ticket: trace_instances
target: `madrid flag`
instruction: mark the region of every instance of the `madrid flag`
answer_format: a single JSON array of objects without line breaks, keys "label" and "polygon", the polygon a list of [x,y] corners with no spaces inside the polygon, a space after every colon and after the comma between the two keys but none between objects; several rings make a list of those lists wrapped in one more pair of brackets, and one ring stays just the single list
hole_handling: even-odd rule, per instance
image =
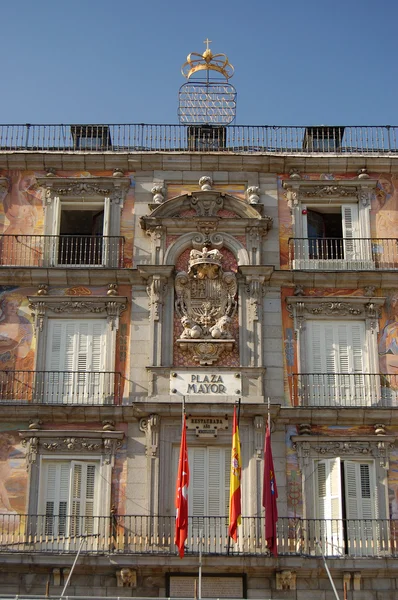
[{"label": "madrid flag", "polygon": [[268,418],[266,431],[264,453],[264,468],[263,491],[263,505],[265,509],[265,537],[270,553],[277,557],[277,541],[276,526],[278,518],[277,503],[278,494],[272,455],[270,429],[270,423]]},{"label": "madrid flag", "polygon": [[188,532],[188,497],[189,475],[189,468],[186,438],[186,418],[184,414],[183,422],[181,440],[176,489],[175,503],[176,511],[176,522],[175,543],[178,547],[180,558],[183,558],[185,542]]},{"label": "madrid flag", "polygon": [[237,528],[241,521],[241,456],[239,432],[236,411],[236,407],[234,407],[232,437],[231,467],[230,482],[229,515],[229,535],[236,543],[237,539]]}]

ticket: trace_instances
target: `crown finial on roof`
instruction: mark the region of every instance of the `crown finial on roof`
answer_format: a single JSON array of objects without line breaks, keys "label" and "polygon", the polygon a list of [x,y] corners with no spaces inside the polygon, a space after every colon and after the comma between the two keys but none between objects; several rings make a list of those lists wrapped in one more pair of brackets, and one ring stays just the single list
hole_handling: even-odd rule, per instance
[{"label": "crown finial on roof", "polygon": [[182,73],[186,79],[190,79],[191,76],[199,71],[215,71],[223,75],[227,80],[233,76],[234,72],[234,67],[230,64],[227,56],[222,53],[214,55],[208,45],[213,42],[207,38],[202,42],[206,44],[206,49],[202,54],[194,52],[189,54],[186,61],[181,68]]}]

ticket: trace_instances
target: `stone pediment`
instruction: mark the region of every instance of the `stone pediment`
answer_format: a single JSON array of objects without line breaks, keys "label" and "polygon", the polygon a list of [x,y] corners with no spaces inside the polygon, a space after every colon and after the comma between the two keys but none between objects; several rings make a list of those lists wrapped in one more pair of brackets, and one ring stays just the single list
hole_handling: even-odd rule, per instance
[{"label": "stone pediment", "polygon": [[198,191],[180,195],[165,201],[159,205],[150,205],[156,206],[150,215],[141,217],[141,225],[143,229],[147,229],[150,222],[171,219],[188,218],[183,214],[190,210],[190,218],[246,219],[266,222],[269,230],[273,221],[269,216],[262,217],[258,209],[263,207],[260,204],[255,207],[251,205],[245,200],[226,193],[215,190],[204,191],[199,189]]}]

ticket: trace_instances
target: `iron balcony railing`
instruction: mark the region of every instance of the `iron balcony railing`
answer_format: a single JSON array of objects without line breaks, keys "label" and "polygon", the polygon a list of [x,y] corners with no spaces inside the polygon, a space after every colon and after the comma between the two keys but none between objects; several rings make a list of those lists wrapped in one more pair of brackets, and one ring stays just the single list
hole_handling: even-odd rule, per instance
[{"label": "iron balcony railing", "polygon": [[46,371],[11,371],[0,370],[0,404],[7,403],[55,404],[86,405],[121,404],[121,374],[117,372]]},{"label": "iron balcony railing", "polygon": [[291,269],[298,269],[305,270],[309,269],[324,270],[394,270],[398,269],[398,238],[295,238],[289,238],[289,265]]},{"label": "iron balcony railing", "polygon": [[[175,530],[175,517],[120,515],[113,515],[109,517],[54,515],[0,514],[0,552],[33,553],[76,553],[83,539],[82,552],[88,553],[147,554],[176,555],[174,540]],[[398,556],[398,521],[378,519],[306,519],[282,517],[277,521],[277,546],[279,555],[291,555],[312,556],[320,554],[319,546],[327,556],[369,557]],[[188,536],[186,542],[186,554],[197,554],[200,548],[205,555],[269,555],[264,536],[264,517],[243,517],[236,543],[228,539],[228,517],[201,517],[189,517]]]},{"label": "iron balcony railing", "polygon": [[5,266],[50,267],[97,267],[124,268],[124,238],[119,236],[96,236],[62,235],[57,236],[47,235],[6,235],[0,236],[0,265]]},{"label": "iron balcony railing", "polygon": [[120,152],[173,151],[206,152],[217,151],[245,153],[341,153],[351,154],[376,153],[395,153],[398,149],[398,126],[268,126],[230,125],[226,126],[198,125],[134,124],[103,124],[81,125],[47,124],[10,124],[0,126],[0,151],[58,151],[100,152],[107,151]]},{"label": "iron balcony railing", "polygon": [[398,406],[398,376],[387,374],[355,373],[295,373],[291,375],[292,386],[291,384],[292,404],[300,406],[331,407],[335,406],[350,407],[394,407]]}]

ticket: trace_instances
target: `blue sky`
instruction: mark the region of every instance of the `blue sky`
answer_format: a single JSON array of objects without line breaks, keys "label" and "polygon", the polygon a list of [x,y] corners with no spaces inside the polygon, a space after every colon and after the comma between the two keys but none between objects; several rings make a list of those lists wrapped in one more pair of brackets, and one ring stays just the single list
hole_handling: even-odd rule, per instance
[{"label": "blue sky", "polygon": [[202,41],[210,37],[213,52],[225,52],[236,69],[231,81],[238,93],[236,122],[240,124],[301,125],[309,124],[352,125],[397,124],[398,72],[398,1],[380,0],[376,3],[368,0],[283,0],[219,0],[215,2],[191,2],[176,0],[20,0],[2,3],[1,123],[177,123],[178,89],[185,82],[179,70],[189,52],[201,52],[206,48]]}]

